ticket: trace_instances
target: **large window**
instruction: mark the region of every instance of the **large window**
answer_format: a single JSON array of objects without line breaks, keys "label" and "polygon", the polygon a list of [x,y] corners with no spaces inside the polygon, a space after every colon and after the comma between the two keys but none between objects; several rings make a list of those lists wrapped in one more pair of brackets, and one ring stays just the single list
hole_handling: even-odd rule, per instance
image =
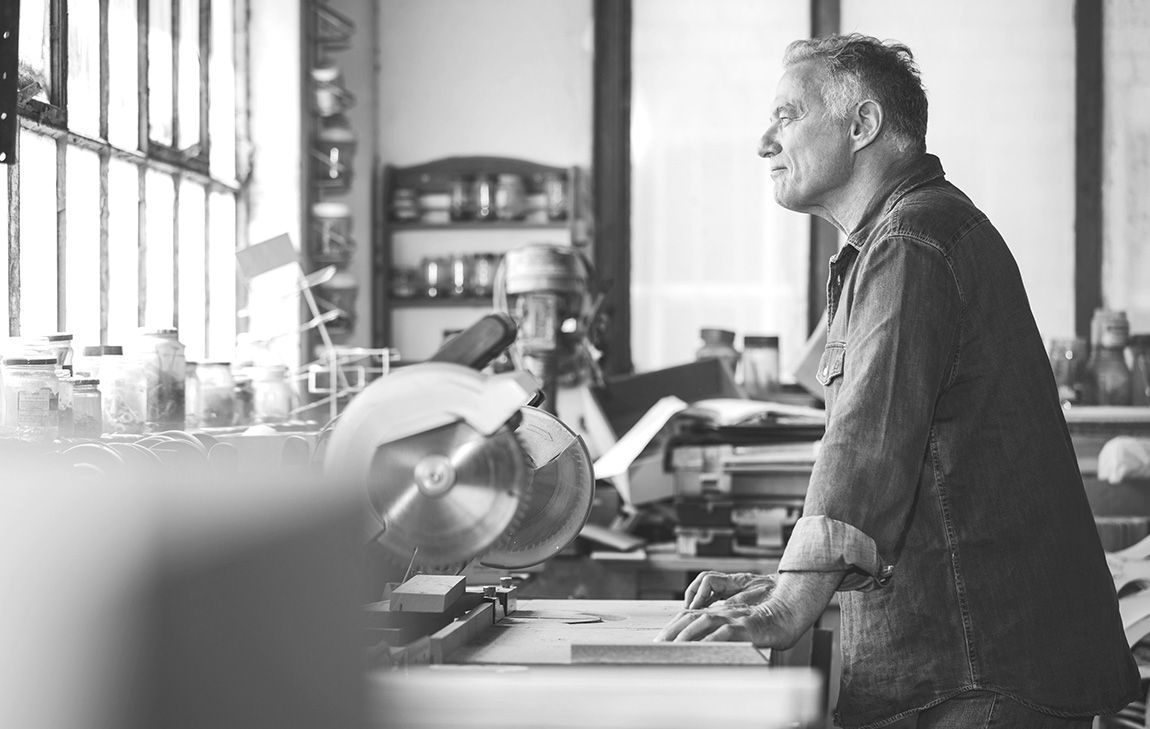
[{"label": "large window", "polygon": [[242,132],[236,107],[244,77],[242,34],[246,0],[20,0],[19,53],[20,92],[17,161],[0,179],[3,201],[0,223],[9,236],[3,249],[8,295],[0,304],[11,336],[31,336],[58,331],[72,331],[77,345],[124,342],[139,327],[177,326],[190,359],[229,357],[234,347],[236,327],[235,256],[243,170],[237,168],[237,141]]}]

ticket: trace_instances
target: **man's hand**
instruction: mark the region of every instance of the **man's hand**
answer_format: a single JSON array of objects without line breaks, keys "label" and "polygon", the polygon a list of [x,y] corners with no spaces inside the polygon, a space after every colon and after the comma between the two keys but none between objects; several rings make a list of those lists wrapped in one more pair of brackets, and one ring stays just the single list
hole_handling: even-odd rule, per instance
[{"label": "man's hand", "polygon": [[689,610],[703,608],[717,601],[730,598],[734,600],[743,593],[747,593],[738,600],[739,604],[750,605],[760,603],[773,591],[777,577],[773,575],[763,575],[751,573],[741,573],[727,574],[714,571],[708,571],[700,574],[694,579],[685,592],[685,607]]},{"label": "man's hand", "polygon": [[735,575],[706,573],[691,584],[695,591],[688,590],[688,604],[695,603],[706,582],[708,596],[726,591],[733,591],[730,600],[703,609],[689,608],[678,614],[656,637],[655,641],[736,641],[751,642],[757,646],[784,649],[792,647],[822,613],[844,576],[844,572],[822,573],[789,572],[779,576],[773,581],[762,579],[745,581],[749,589],[733,593]]}]

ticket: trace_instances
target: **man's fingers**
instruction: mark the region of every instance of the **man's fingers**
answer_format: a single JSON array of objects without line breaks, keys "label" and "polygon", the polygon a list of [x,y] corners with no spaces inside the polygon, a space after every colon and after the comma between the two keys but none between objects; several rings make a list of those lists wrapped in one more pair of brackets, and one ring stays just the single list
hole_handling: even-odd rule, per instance
[{"label": "man's fingers", "polygon": [[728,582],[727,576],[720,573],[707,572],[696,578],[686,592],[686,608],[691,609],[700,609],[712,603],[715,599],[724,596]]},{"label": "man's fingers", "polygon": [[725,642],[745,640],[745,637],[739,636],[733,626],[729,624],[724,624],[713,632],[703,638],[702,641],[707,642]]},{"label": "man's fingers", "polygon": [[676,642],[698,641],[704,639],[716,630],[724,625],[726,621],[713,615],[701,614],[696,619],[681,630],[674,640]]},{"label": "man's fingers", "polygon": [[656,642],[669,641],[675,640],[682,630],[688,625],[697,617],[697,613],[688,613],[684,612],[679,614],[661,630],[655,639]]}]

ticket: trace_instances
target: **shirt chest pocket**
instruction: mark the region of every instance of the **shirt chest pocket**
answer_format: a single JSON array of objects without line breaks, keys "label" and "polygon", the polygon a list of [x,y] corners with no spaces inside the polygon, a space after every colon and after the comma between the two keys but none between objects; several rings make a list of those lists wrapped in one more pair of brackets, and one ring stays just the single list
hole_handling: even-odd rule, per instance
[{"label": "shirt chest pocket", "polygon": [[828,386],[836,379],[842,377],[845,357],[845,346],[840,344],[827,346],[822,354],[816,376],[817,381],[824,386]]}]

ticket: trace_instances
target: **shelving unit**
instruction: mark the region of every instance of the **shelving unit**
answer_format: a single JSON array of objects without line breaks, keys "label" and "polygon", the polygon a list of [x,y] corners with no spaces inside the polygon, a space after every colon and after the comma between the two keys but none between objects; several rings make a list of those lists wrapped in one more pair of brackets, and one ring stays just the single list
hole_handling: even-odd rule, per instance
[{"label": "shelving unit", "polygon": [[[580,247],[588,246],[588,239],[582,175],[578,167],[557,167],[515,158],[478,156],[445,158],[414,166],[376,165],[373,198],[378,201],[373,228],[372,287],[372,346],[395,347],[407,328],[427,328],[432,320],[447,329],[456,328],[464,314],[449,315],[448,310],[463,309],[476,318],[493,305],[491,296],[395,296],[393,289],[393,274],[398,267],[418,270],[424,257],[442,257],[453,253],[501,255],[517,246],[533,242],[563,243]],[[451,220],[447,206],[454,180],[514,174],[523,180],[526,200],[540,200],[546,179],[561,179],[565,193],[562,206],[553,209],[560,214],[547,217],[547,210],[528,205],[523,219]],[[397,219],[396,191],[403,189],[418,200],[435,198],[437,205],[429,209],[406,208],[407,214],[421,218],[416,220]],[[422,352],[408,353],[399,348],[404,359],[420,359]]]}]

